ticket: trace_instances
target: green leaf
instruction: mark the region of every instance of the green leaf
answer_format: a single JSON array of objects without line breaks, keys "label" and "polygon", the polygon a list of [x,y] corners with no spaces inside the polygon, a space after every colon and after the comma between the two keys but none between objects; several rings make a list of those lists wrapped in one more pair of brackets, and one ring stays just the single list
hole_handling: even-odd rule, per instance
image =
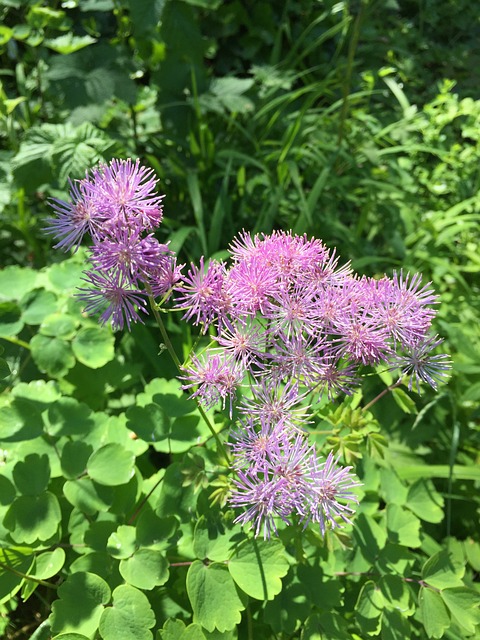
[{"label": "green leaf", "polygon": [[[81,285],[84,265],[76,260],[66,260],[60,263],[55,264],[50,267],[48,271],[48,277],[50,282],[58,293],[64,294],[72,291],[77,287]],[[58,135],[55,131],[52,136],[54,137]]]},{"label": "green leaf", "polygon": [[391,391],[393,397],[396,403],[404,413],[410,414],[418,412],[417,411],[415,402],[404,390],[397,387]]},{"label": "green leaf", "polygon": [[283,589],[281,579],[287,574],[289,566],[282,543],[278,539],[268,541],[264,540],[249,539],[237,547],[228,564],[228,570],[238,586],[246,593],[252,597],[261,600],[271,600]]},{"label": "green leaf", "polygon": [[402,577],[397,575],[387,574],[382,576],[378,584],[384,597],[386,606],[399,612],[404,616],[411,616],[415,611],[415,602],[412,591],[408,583]]},{"label": "green leaf", "polygon": [[51,313],[45,317],[40,326],[40,333],[46,336],[61,338],[67,340],[72,339],[75,334],[75,331],[79,321],[63,313]]},{"label": "green leaf", "polygon": [[426,587],[421,587],[419,595],[419,608],[418,613],[422,620],[427,634],[429,638],[444,638],[444,632],[450,625],[450,617],[441,597],[437,592]]},{"label": "green leaf", "polygon": [[74,633],[62,633],[58,635],[56,635],[51,639],[54,640],[90,640],[90,638],[82,634]]},{"label": "green leaf", "polygon": [[105,605],[109,604],[111,592],[108,584],[101,578],[93,573],[83,572],[77,572],[67,577],[66,581],[58,588],[59,600],[53,601],[50,619],[53,633],[58,633],[72,632],[82,634],[90,638],[96,633]]},{"label": "green leaf", "polygon": [[407,499],[408,489],[402,482],[393,469],[384,468],[380,472],[382,496],[387,504],[393,504],[404,505]]},{"label": "green leaf", "polygon": [[89,640],[91,639],[82,634],[74,633],[62,633],[58,635],[57,635],[52,638],[52,640]]},{"label": "green leaf", "polygon": [[201,516],[196,523],[194,534],[194,551],[197,557],[201,559],[207,559],[218,562],[226,561],[230,557],[232,545],[232,538],[240,533],[240,528],[236,527],[232,529],[227,528],[227,523],[219,517],[217,518]]},{"label": "green leaf", "polygon": [[387,535],[385,530],[371,517],[361,512],[356,519],[353,531],[353,535],[358,549],[365,560],[374,562],[387,541]]},{"label": "green leaf", "polygon": [[21,318],[21,309],[15,302],[0,302],[0,337],[10,337],[18,335],[22,331],[24,324]]},{"label": "green leaf", "polygon": [[27,399],[21,398],[15,398],[10,406],[8,405],[0,408],[0,424],[2,425],[1,438],[4,442],[14,441],[15,442],[25,440],[34,439],[43,434],[43,423],[40,409],[37,404]]},{"label": "green leaf", "polygon": [[83,474],[86,469],[87,462],[92,453],[93,449],[92,445],[91,445],[79,440],[70,440],[65,443],[61,453],[61,466],[64,477],[73,480]]},{"label": "green leaf", "polygon": [[13,540],[20,544],[32,544],[38,540],[43,541],[47,541],[57,533],[61,519],[61,512],[59,503],[57,497],[53,494],[49,492],[45,492],[37,496],[21,496],[14,501],[10,506],[4,518],[4,526],[8,529]]},{"label": "green leaf", "polygon": [[163,585],[169,579],[168,563],[165,557],[161,552],[150,549],[139,549],[130,557],[121,561],[119,568],[120,573],[127,583],[140,589],[146,590],[150,590],[157,586]]},{"label": "green leaf", "polygon": [[47,315],[51,314],[52,310],[56,308],[57,298],[52,292],[41,290],[35,290],[22,299],[22,306],[26,306],[26,307],[22,314],[22,319],[26,324],[35,325],[39,325]]},{"label": "green leaf", "polygon": [[16,486],[19,492],[25,495],[31,496],[38,495],[47,489],[50,478],[50,465],[48,456],[44,454],[40,456],[34,453],[26,456],[24,461],[20,461],[15,464],[12,474]]},{"label": "green leaf", "polygon": [[386,514],[387,526],[389,541],[398,544],[408,547],[419,547],[421,544],[420,535],[420,522],[418,518],[398,505],[394,504],[387,505]]},{"label": "green leaf", "polygon": [[120,525],[115,532],[110,535],[107,544],[107,551],[113,558],[120,559],[131,557],[137,548],[136,535],[136,531],[135,527],[127,525]]},{"label": "green leaf", "polygon": [[0,271],[0,301],[21,300],[25,294],[33,290],[36,286],[38,276],[38,272],[34,270],[15,266],[11,266],[5,268]]},{"label": "green leaf", "polygon": [[155,615],[146,596],[139,590],[129,585],[121,585],[113,591],[113,606],[105,609],[100,620],[100,634],[104,640],[150,640],[154,637],[149,630],[155,625]]},{"label": "green leaf", "polygon": [[81,511],[88,515],[93,515],[99,511],[104,512],[108,511],[112,504],[113,500],[113,490],[109,487],[95,484],[90,478],[81,478],[73,481],[69,480],[65,482],[63,489],[64,494],[67,500]]},{"label": "green leaf", "polygon": [[467,634],[474,634],[477,625],[480,624],[480,594],[472,589],[465,587],[451,588],[442,590],[440,595],[452,616],[460,627],[466,630]]},{"label": "green leaf", "polygon": [[377,587],[373,581],[367,581],[363,586],[358,597],[355,607],[355,615],[361,629],[364,634],[375,635],[380,631],[381,623],[381,616],[385,603],[381,590]]},{"label": "green leaf", "polygon": [[442,521],[444,517],[443,509],[444,505],[443,497],[437,492],[431,480],[420,479],[408,489],[407,504],[408,508],[416,515],[423,520],[433,523],[437,523]]},{"label": "green leaf", "polygon": [[82,36],[74,36],[71,32],[53,39],[48,39],[44,40],[44,45],[48,48],[63,55],[70,54],[86,47],[96,42],[96,39],[88,35]]},{"label": "green leaf", "polygon": [[460,587],[464,585],[462,579],[464,572],[464,567],[460,566],[455,567],[447,550],[443,549],[430,558],[424,565],[422,569],[422,579],[434,588],[441,589]]},{"label": "green leaf", "polygon": [[216,563],[206,565],[196,559],[189,568],[186,581],[187,593],[191,603],[194,615],[194,622],[198,622],[209,631],[216,629],[221,632],[231,630],[241,622],[241,613],[245,608],[227,568],[223,565]]},{"label": "green leaf", "polygon": [[381,636],[382,640],[404,640],[410,636],[411,630],[409,622],[399,610],[395,609],[392,610],[388,609],[384,609],[381,621]]},{"label": "green leaf", "polygon": [[88,367],[95,369],[102,367],[113,359],[115,354],[114,349],[114,335],[104,328],[98,327],[87,327],[80,330],[72,342],[72,349],[74,354],[78,361]]},{"label": "green leaf", "polygon": [[0,547],[0,604],[9,601],[20,589],[24,581],[23,575],[28,575],[34,562],[34,557],[30,549],[26,548],[4,548]]},{"label": "green leaf", "polygon": [[54,576],[61,570],[65,562],[65,552],[62,548],[58,547],[52,551],[43,552],[36,556],[35,565],[34,576],[39,579],[45,580]]},{"label": "green leaf", "polygon": [[109,443],[100,448],[91,455],[87,463],[87,470],[91,479],[100,484],[110,486],[114,486],[127,483],[134,476],[135,455],[117,443]]},{"label": "green leaf", "polygon": [[30,342],[32,356],[40,371],[49,375],[55,378],[61,378],[66,376],[71,368],[75,366],[75,358],[73,355],[71,345],[65,340],[54,337],[48,337],[37,333]]}]

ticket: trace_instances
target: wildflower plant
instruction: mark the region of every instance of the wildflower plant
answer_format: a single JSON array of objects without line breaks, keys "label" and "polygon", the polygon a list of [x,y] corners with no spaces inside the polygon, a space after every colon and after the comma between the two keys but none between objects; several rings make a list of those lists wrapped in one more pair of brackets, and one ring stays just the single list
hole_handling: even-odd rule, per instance
[{"label": "wildflower plant", "polygon": [[348,467],[341,467],[332,452],[318,452],[308,442],[308,410],[325,396],[332,400],[340,394],[352,394],[361,381],[364,367],[380,365],[401,372],[397,382],[409,375],[409,389],[423,381],[434,388],[446,378],[450,366],[448,356],[431,354],[442,341],[430,331],[437,297],[429,285],[423,285],[420,276],[400,273],[379,280],[358,276],[319,240],[282,231],[252,236],[244,231],[231,242],[231,263],[201,260],[183,275],[167,245],[160,244],[153,234],[162,221],[162,196],[158,196],[152,171],[131,160],[115,160],[92,170],[83,180],[71,184],[71,202],[52,201],[55,216],[48,220],[47,232],[55,236],[57,249],[76,249],[86,234],[90,235],[89,264],[79,296],[87,313],[100,313],[100,321],[120,330],[142,320],[148,312],[148,301],[157,310],[157,295],[163,304],[173,297],[172,309],[183,312],[182,320],[200,327],[203,334],[210,333],[211,341],[199,356],[193,352],[180,368],[181,385],[205,411],[220,404],[232,418],[235,408],[237,428],[227,456],[235,475],[227,502],[241,511],[234,521],[253,527],[255,535],[277,533],[276,521],[320,524],[321,532],[348,522],[358,498],[355,490],[360,484]]},{"label": "wildflower plant", "polygon": [[[88,240],[88,267],[77,295],[85,309],[116,330],[129,329],[151,316],[159,326],[163,342],[178,370],[175,392],[149,405],[148,394],[126,412],[135,434],[156,446],[167,422],[192,410],[180,408],[179,403],[194,404],[210,435],[186,451],[183,464],[174,463],[148,485],[147,495],[128,522],[136,518],[162,481],[168,488],[177,485],[193,493],[208,487],[209,501],[195,527],[193,549],[188,548],[189,532],[184,522],[176,536],[184,541],[186,556],[205,558],[190,562],[185,584],[196,622],[207,632],[230,633],[240,621],[246,596],[270,601],[281,590],[281,582],[293,564],[305,562],[302,540],[311,540],[316,547],[326,548],[335,539],[348,548],[351,534],[364,555],[353,560],[354,571],[368,571],[370,540],[375,527],[362,505],[364,468],[355,473],[357,439],[371,436],[382,454],[383,444],[368,410],[386,391],[397,392],[402,384],[410,391],[421,391],[424,384],[436,389],[449,377],[450,357],[437,351],[443,341],[431,330],[438,299],[430,284],[423,283],[420,275],[400,272],[377,279],[358,275],[320,240],[286,231],[252,235],[244,231],[232,240],[226,262],[202,257],[198,264],[180,265],[169,247],[154,236],[162,220],[163,196],[157,195],[157,182],[152,171],[131,160],[115,160],[87,172],[84,179],[70,183],[70,201],[52,200],[53,213],[45,230],[54,237],[58,249],[75,252],[84,238]],[[168,312],[197,329],[198,340],[183,362],[177,355],[161,318]],[[378,373],[389,379],[388,388],[360,410],[355,399],[365,377]],[[129,544],[138,549],[138,567],[150,551],[140,548],[142,534],[132,543],[133,526],[120,524],[109,544],[119,544],[121,558]],[[386,526],[393,530],[410,522],[396,503],[388,506]],[[342,423],[334,438],[320,436],[317,427],[328,406],[330,423]],[[191,508],[165,490],[159,501],[182,514]],[[368,580],[357,597],[363,608],[371,601]],[[184,637],[167,621],[161,637]],[[216,445],[216,455],[202,449],[212,437]],[[283,540],[293,555],[277,555]],[[202,594],[212,587],[213,601],[206,604]],[[137,587],[126,568],[121,571],[128,584]],[[87,468],[95,480],[96,460]],[[333,571],[326,560],[321,571]],[[53,627],[63,632],[57,617]],[[409,534],[408,543],[421,544]],[[431,598],[427,581],[422,586]],[[154,517],[147,508],[145,520]],[[162,520],[162,528],[174,526]],[[226,597],[228,606],[217,599]]]}]

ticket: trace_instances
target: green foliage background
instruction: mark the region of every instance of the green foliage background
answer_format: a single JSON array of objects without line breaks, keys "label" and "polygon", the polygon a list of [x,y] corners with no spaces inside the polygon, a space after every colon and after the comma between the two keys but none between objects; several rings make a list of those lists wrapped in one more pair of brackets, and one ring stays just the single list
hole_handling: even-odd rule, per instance
[{"label": "green foliage background", "polygon": [[[0,632],[7,638],[74,640],[300,638],[304,640],[362,638],[469,638],[478,633],[479,485],[480,328],[479,322],[480,114],[478,42],[480,22],[475,4],[466,0],[351,1],[93,0],[60,2],[0,1],[0,263],[0,379]],[[400,269],[422,272],[442,296],[436,326],[455,362],[451,382],[437,394],[427,391],[419,398],[400,387],[366,411],[360,410],[392,382],[386,374],[368,376],[361,392],[342,404],[322,404],[310,434],[320,448],[336,448],[363,480],[362,499],[353,527],[324,539],[315,531],[281,530],[278,541],[253,540],[232,523],[234,515],[222,507],[226,474],[194,404],[184,399],[154,324],[135,327],[131,334],[113,334],[83,315],[73,295],[82,273],[82,252],[66,257],[54,252],[42,231],[50,197],[66,197],[69,178],[82,177],[88,167],[113,157],[138,157],[155,170],[166,198],[162,236],[185,262],[203,255],[221,257],[237,231],[268,232],[279,227],[320,237],[360,272],[376,276]],[[196,336],[170,316],[167,325],[179,353],[187,354]],[[227,418],[211,414],[220,432]]]}]

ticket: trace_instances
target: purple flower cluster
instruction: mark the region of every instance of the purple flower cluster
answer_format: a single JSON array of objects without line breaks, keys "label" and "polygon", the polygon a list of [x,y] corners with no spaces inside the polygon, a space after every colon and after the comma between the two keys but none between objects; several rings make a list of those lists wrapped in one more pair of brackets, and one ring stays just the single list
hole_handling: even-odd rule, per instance
[{"label": "purple flower cluster", "polygon": [[379,280],[355,275],[349,265],[339,266],[339,258],[318,240],[283,232],[251,237],[248,233],[241,233],[231,244],[231,265],[213,259],[206,265],[203,258],[183,275],[167,245],[159,243],[153,234],[162,221],[162,196],[156,194],[156,180],[152,171],[131,160],[113,160],[86,173],[85,179],[70,183],[70,201],[52,200],[55,216],[48,219],[46,231],[57,239],[56,248],[75,251],[86,234],[90,237],[89,263],[84,279],[88,284],[79,294],[88,313],[100,313],[100,321],[119,329],[141,320],[148,302],[160,297],[164,303],[175,290],[175,308],[184,312],[183,318],[211,333],[212,343],[199,355],[194,354],[183,368],[182,385],[205,409],[220,404],[239,411],[238,427],[230,444],[236,475],[230,497],[231,506],[245,508],[235,521],[252,526],[256,535],[270,536],[280,521],[289,524],[293,517],[302,524],[318,523],[321,531],[348,521],[357,500],[354,490],[359,484],[348,468],[341,467],[331,453],[322,462],[307,440],[305,427],[308,423],[310,404],[325,396],[331,400],[339,394],[350,394],[360,382],[362,367],[382,365],[408,379],[409,390],[423,382],[435,388],[446,379],[450,365],[447,355],[433,353],[442,341],[430,332],[437,297],[429,285],[422,285],[420,276],[400,273]]},{"label": "purple flower cluster", "polygon": [[347,520],[352,508],[346,504],[358,501],[352,489],[359,484],[346,468],[340,467],[330,454],[324,462],[319,462],[314,448],[308,445],[303,428],[308,421],[308,403],[320,399],[324,393],[331,400],[340,393],[350,394],[360,382],[361,368],[382,363],[390,370],[400,370],[401,377],[409,375],[409,388],[423,381],[435,388],[446,378],[450,365],[447,355],[431,355],[442,340],[429,334],[437,298],[429,284],[422,285],[420,276],[400,273],[379,280],[356,276],[348,264],[340,267],[338,257],[318,240],[283,232],[275,232],[270,235],[251,236],[243,232],[231,245],[232,266],[213,260],[207,265],[193,266],[177,285],[176,306],[184,311],[184,318],[202,326],[204,333],[214,325],[216,330],[211,346],[184,368],[183,389],[195,388],[193,395],[208,409],[219,402],[232,408],[240,390],[244,398],[238,405],[241,425],[231,446],[237,477],[230,499],[230,505],[247,508],[236,521],[250,524],[257,535],[262,530],[265,537],[276,531],[275,518],[287,522],[294,515],[301,523],[318,522],[323,533],[327,523],[334,527]]},{"label": "purple flower cluster", "polygon": [[156,181],[152,170],[141,166],[139,161],[113,159],[108,165],[101,165],[88,173],[84,179],[70,183],[70,201],[53,199],[51,203],[56,215],[47,220],[46,232],[55,237],[57,241],[55,247],[64,250],[77,249],[85,235],[89,236],[92,244],[89,250],[90,269],[84,273],[88,287],[82,288],[78,297],[86,303],[85,309],[86,313],[100,313],[100,322],[110,321],[114,329],[130,328],[132,322],[142,321],[141,315],[148,312],[147,301],[149,294],[156,296],[167,295],[181,275],[169,247],[158,242],[153,233],[162,221],[162,197],[156,194]]}]

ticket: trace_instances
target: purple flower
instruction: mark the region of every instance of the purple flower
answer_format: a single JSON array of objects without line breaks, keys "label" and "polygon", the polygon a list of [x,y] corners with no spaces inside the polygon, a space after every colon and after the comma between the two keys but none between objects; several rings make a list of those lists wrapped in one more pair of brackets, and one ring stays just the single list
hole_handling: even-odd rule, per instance
[{"label": "purple flower", "polygon": [[319,463],[315,455],[311,457],[309,475],[311,480],[306,498],[306,507],[302,520],[305,527],[311,522],[318,522],[323,536],[328,524],[334,529],[340,526],[339,520],[350,524],[349,516],[354,513],[354,509],[346,503],[358,504],[358,498],[352,490],[362,484],[350,474],[351,467],[340,467],[334,459],[333,453],[330,452],[325,462]]},{"label": "purple flower", "polygon": [[192,264],[187,274],[175,288],[181,295],[176,298],[176,308],[187,309],[182,319],[191,320],[196,325],[202,322],[204,333],[215,319],[223,318],[230,309],[230,303],[224,289],[225,268],[223,264],[212,259],[205,270],[203,256],[198,268]]},{"label": "purple flower", "polygon": [[45,232],[55,237],[58,241],[54,247],[67,251],[73,247],[77,249],[86,233],[90,234],[94,238],[98,236],[105,221],[105,214],[99,209],[90,184],[87,180],[70,182],[70,202],[54,198],[49,202],[57,217],[47,218]]},{"label": "purple flower", "polygon": [[448,379],[451,368],[451,360],[447,354],[432,355],[432,351],[444,341],[436,335],[434,336],[427,336],[413,345],[407,353],[403,355],[395,355],[390,359],[391,369],[401,369],[401,376],[409,376],[409,382],[408,387],[410,391],[415,384],[418,393],[420,393],[420,382],[424,382],[428,384],[436,391],[439,383],[444,382]]},{"label": "purple flower", "polygon": [[161,202],[163,198],[156,193],[157,180],[154,176],[152,169],[141,166],[138,158],[133,164],[130,159],[124,160],[113,159],[108,165],[103,164],[93,170],[90,180],[92,184],[92,191],[100,209],[106,214],[112,222],[130,227],[134,226],[141,230],[155,229],[161,222],[163,215]]},{"label": "purple flower", "polygon": [[103,325],[110,320],[113,329],[123,329],[125,323],[129,330],[131,322],[144,322],[138,312],[147,313],[147,305],[144,293],[138,290],[126,276],[119,271],[108,273],[86,272],[84,280],[94,288],[79,288],[80,292],[77,297],[86,303],[85,312],[94,314],[101,312],[100,321]]},{"label": "purple flower", "polygon": [[184,382],[181,387],[186,390],[196,386],[196,390],[191,394],[190,398],[198,398],[206,409],[221,401],[224,408],[227,397],[229,399],[230,415],[233,409],[233,400],[244,375],[244,370],[233,360],[222,354],[206,352],[200,360],[196,355],[192,356],[190,365],[183,368],[185,375],[180,377]]}]

